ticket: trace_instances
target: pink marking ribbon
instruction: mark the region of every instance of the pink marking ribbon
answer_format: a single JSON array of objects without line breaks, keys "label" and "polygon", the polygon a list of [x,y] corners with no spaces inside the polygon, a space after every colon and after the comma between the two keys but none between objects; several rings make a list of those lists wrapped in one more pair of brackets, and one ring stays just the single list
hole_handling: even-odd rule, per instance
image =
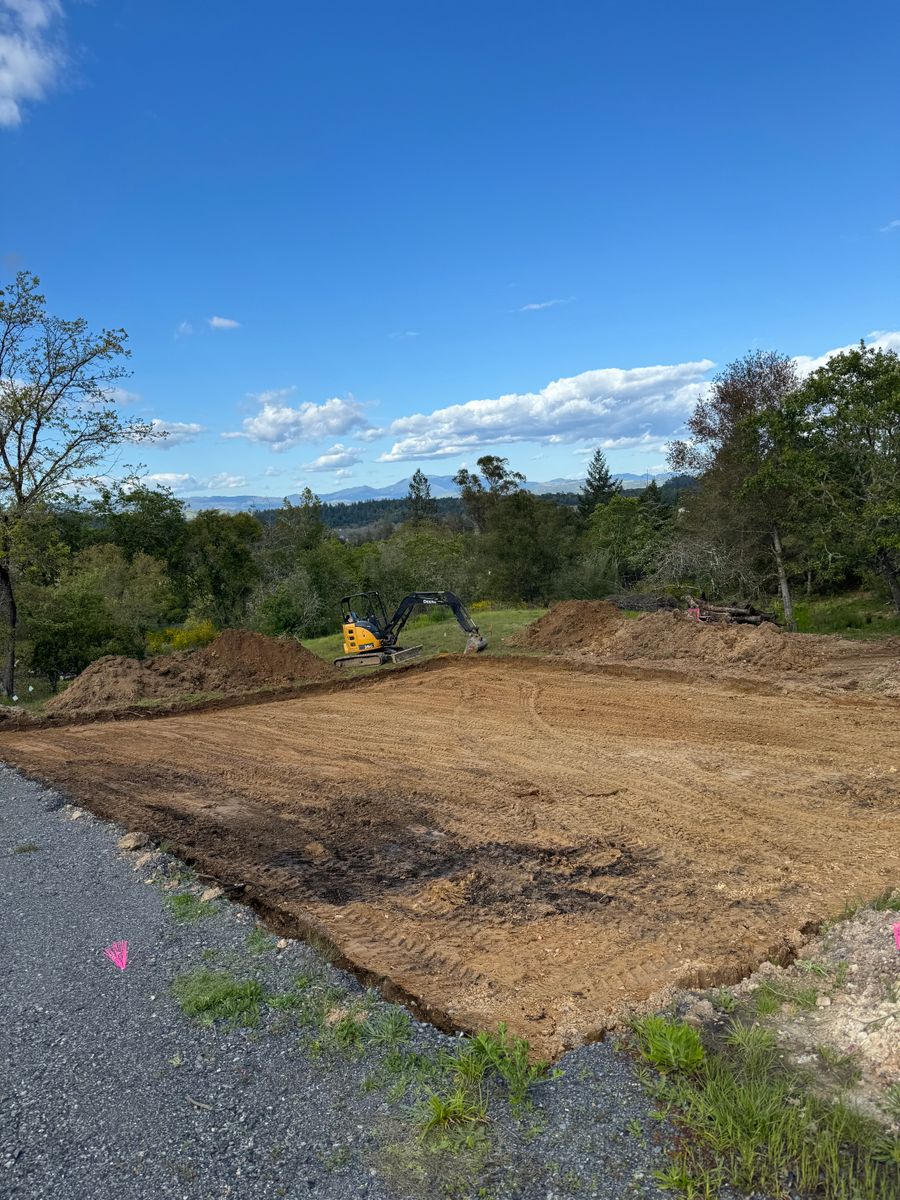
[{"label": "pink marking ribbon", "polygon": [[900,922],[893,924],[893,932],[895,941],[898,951],[900,951]]},{"label": "pink marking ribbon", "polygon": [[118,941],[103,950],[105,955],[118,969],[124,971],[126,967],[128,959],[128,945],[127,941]]}]

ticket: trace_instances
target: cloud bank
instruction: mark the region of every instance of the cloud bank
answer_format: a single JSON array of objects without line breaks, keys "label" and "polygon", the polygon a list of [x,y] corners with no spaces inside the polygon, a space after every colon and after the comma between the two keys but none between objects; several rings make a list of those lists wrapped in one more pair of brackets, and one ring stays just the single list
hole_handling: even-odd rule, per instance
[{"label": "cloud bank", "polygon": [[495,399],[482,399],[401,418],[389,425],[388,433],[397,439],[378,461],[389,462],[448,457],[500,443],[538,442],[548,444],[571,443],[586,439],[605,440],[609,448],[629,448],[649,439],[665,439],[683,422],[701,393],[714,363],[706,359],[694,362],[627,369],[609,368],[589,371],[549,383],[538,392],[506,394]]}]

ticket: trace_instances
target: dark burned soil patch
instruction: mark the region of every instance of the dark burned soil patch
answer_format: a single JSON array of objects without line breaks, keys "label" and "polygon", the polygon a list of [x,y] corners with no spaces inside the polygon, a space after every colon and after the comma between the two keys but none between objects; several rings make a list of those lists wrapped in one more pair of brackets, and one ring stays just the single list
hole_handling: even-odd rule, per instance
[{"label": "dark burned soil patch", "polygon": [[522,842],[469,843],[448,831],[415,824],[386,824],[365,820],[356,826],[342,825],[339,842],[333,842],[331,831],[317,830],[315,838],[302,847],[281,850],[268,865],[295,876],[299,890],[330,905],[410,899],[414,904],[423,888],[436,884],[448,884],[440,910],[452,906],[460,917],[468,907],[483,915],[513,922],[599,908],[623,897],[623,887],[611,888],[611,880],[623,881],[632,897],[646,878],[651,856],[646,852],[591,838],[569,846],[551,846]]}]

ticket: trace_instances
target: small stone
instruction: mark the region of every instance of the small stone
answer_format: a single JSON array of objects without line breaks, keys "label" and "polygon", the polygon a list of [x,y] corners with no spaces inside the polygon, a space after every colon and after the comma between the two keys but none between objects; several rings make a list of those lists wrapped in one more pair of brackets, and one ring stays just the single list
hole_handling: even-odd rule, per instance
[{"label": "small stone", "polygon": [[822,1009],[830,1007],[832,1002],[830,997],[826,995],[819,995],[816,1000],[816,1007]]},{"label": "small stone", "polygon": [[221,887],[214,886],[206,889],[201,893],[200,898],[201,902],[206,903],[216,899],[223,895],[223,891]]},{"label": "small stone", "polygon": [[282,950],[287,949],[291,944],[290,939],[284,938],[280,938],[277,942],[277,949]]},{"label": "small stone", "polygon": [[119,849],[127,851],[134,851],[149,845],[150,839],[146,833],[140,832],[132,832],[124,834],[118,841],[117,845]]},{"label": "small stone", "polygon": [[137,856],[133,864],[133,869],[137,870],[141,869],[154,859],[154,854],[149,851],[145,851]]},{"label": "small stone", "polygon": [[711,1002],[705,999],[701,999],[691,1004],[684,1014],[683,1019],[686,1023],[694,1025],[701,1025],[713,1019],[715,1015],[715,1011]]}]

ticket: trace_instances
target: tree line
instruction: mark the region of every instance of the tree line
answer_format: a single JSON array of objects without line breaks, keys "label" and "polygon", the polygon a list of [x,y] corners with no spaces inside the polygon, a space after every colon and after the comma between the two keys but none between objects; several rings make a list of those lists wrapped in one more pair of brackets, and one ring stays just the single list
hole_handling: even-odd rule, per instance
[{"label": "tree line", "polygon": [[171,492],[142,485],[135,469],[109,466],[123,451],[161,436],[152,423],[128,417],[109,399],[129,354],[124,330],[89,331],[85,322],[50,317],[36,279],[22,273],[0,296],[0,631],[5,639],[0,682],[8,697],[16,694],[17,669],[24,667],[56,683],[105,653],[142,654],[166,641],[159,631],[180,626],[180,646],[232,624],[302,639],[337,631],[340,595],[377,588],[390,605],[412,590],[452,590],[471,600],[531,605],[638,589],[758,601],[778,594],[790,623],[796,588],[825,593],[863,584],[879,588],[900,614],[900,362],[894,353],[861,345],[836,356],[804,380],[787,357],[758,351],[732,364],[715,379],[688,421],[688,437],[670,446],[674,479],[625,494],[611,475],[602,450],[596,450],[579,496],[534,496],[504,458],[488,454],[456,475],[459,499],[435,501],[421,469],[411,479],[408,497],[382,519],[348,537],[339,536],[330,510],[307,488],[296,503],[263,513],[189,512]]}]

